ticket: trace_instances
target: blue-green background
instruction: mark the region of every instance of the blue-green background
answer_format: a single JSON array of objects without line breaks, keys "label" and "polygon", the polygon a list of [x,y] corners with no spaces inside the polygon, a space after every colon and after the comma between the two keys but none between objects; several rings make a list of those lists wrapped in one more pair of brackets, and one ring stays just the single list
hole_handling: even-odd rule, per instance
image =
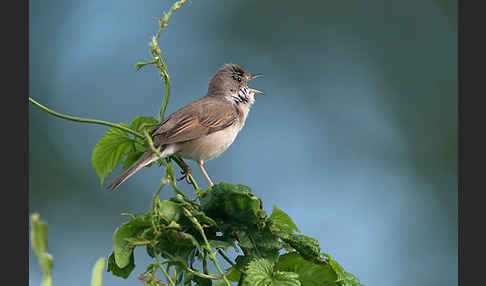
[{"label": "blue-green background", "polygon": [[[264,202],[264,209],[270,212],[274,204],[288,213],[304,233],[319,239],[323,251],[330,254],[366,285],[457,285],[457,1],[400,1],[396,0],[342,1],[192,1],[174,14],[160,41],[172,79],[172,96],[168,109],[169,113],[205,94],[209,78],[222,63],[237,63],[251,73],[263,72],[265,76],[249,85],[266,93],[258,97],[244,128],[233,145],[220,157],[205,164],[213,180],[249,185]],[[152,66],[137,72],[133,65],[148,58],[148,43],[158,27],[156,18],[174,2],[149,0],[115,1],[50,1],[30,0],[29,96],[56,110],[71,115],[128,123],[137,115],[156,116],[164,90],[155,70]],[[107,127],[76,123],[53,117],[31,105],[29,109],[29,212],[38,212],[49,225],[49,252],[54,255],[53,285],[89,285],[92,266],[99,257],[109,255],[112,250],[112,233],[125,219],[120,212],[146,212],[163,170],[156,167],[143,169],[113,193],[103,189],[91,164],[91,152]],[[135,277],[150,263],[142,248],[136,250],[136,270],[127,281],[105,272],[104,285],[142,285]],[[40,285],[41,271],[34,254],[30,249],[29,285]],[[191,163],[197,180],[202,187],[208,185],[195,165]],[[172,195],[168,188],[162,196]],[[189,185],[180,184],[189,193]],[[105,181],[120,173],[119,169]]]}]

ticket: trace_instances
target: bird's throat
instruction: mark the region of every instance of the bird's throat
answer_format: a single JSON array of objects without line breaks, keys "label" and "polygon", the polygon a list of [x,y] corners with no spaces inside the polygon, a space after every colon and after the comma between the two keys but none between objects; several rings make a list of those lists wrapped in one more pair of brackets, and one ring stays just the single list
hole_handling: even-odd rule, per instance
[{"label": "bird's throat", "polygon": [[237,91],[238,92],[233,93],[229,96],[226,97],[227,99],[237,105],[241,105],[242,104],[250,106],[254,103],[254,93],[250,91],[247,87],[243,86]]}]

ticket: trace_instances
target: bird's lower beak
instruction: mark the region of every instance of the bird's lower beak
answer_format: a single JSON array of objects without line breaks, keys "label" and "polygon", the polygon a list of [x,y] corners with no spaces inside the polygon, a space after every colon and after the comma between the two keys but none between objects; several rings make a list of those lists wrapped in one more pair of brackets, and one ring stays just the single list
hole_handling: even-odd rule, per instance
[{"label": "bird's lower beak", "polygon": [[258,94],[265,94],[263,92],[255,89],[249,88],[249,90],[251,93]]}]

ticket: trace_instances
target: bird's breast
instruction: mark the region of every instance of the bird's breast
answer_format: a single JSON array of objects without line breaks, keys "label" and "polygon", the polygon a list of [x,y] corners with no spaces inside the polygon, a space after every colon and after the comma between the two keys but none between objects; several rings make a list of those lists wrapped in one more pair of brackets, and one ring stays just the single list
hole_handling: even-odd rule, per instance
[{"label": "bird's breast", "polygon": [[190,159],[196,161],[202,161],[204,162],[212,159],[222,154],[232,144],[241,128],[241,124],[233,124],[233,125],[225,129],[203,136],[199,138],[184,142],[177,143],[178,154],[183,158]]}]

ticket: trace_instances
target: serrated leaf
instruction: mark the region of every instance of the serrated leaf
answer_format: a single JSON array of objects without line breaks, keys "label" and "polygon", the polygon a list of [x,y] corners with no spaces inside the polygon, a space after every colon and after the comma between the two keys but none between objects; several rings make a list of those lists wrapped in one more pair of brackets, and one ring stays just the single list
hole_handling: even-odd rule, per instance
[{"label": "serrated leaf", "polygon": [[275,266],[275,270],[282,271],[287,271],[297,273],[302,286],[320,286],[325,285],[334,286],[338,286],[337,281],[337,276],[335,272],[330,265],[323,263],[319,264],[305,259],[299,254],[295,252],[290,253],[279,256]]},{"label": "serrated leaf", "polygon": [[216,220],[224,221],[235,227],[238,227],[242,225],[250,226],[257,225],[260,221],[262,217],[262,211],[260,208],[260,200],[252,194],[249,187],[242,185],[234,185],[226,183],[219,183],[212,186],[209,192],[205,192],[201,198],[201,208],[206,215]]},{"label": "serrated leaf", "polygon": [[149,132],[155,128],[159,123],[154,117],[150,117],[138,116],[134,118],[129,127],[134,130],[138,132],[143,134],[144,129],[145,130]]},{"label": "serrated leaf", "polygon": [[352,274],[345,271],[341,265],[336,261],[328,254],[324,253],[321,254],[328,258],[327,262],[335,272],[337,276],[337,278],[341,283],[341,285],[348,286],[363,286],[357,278]]},{"label": "serrated leaf", "polygon": [[146,230],[147,228],[151,227],[151,223],[149,214],[143,214],[136,217],[118,227],[115,232],[113,237],[114,243],[114,258],[117,266],[122,269],[129,265],[131,257],[133,256],[133,250],[135,246],[126,238],[136,238],[140,234]]},{"label": "serrated leaf", "polygon": [[277,237],[273,235],[268,226],[262,229],[255,228],[251,228],[246,230],[237,230],[236,232],[239,241],[238,244],[243,251],[250,259],[259,258],[264,258],[270,261],[270,262],[274,262],[278,257],[279,252],[280,248],[280,243]]},{"label": "serrated leaf", "polygon": [[296,273],[284,271],[275,271],[272,263],[265,259],[258,259],[249,263],[243,285],[248,286],[301,286],[301,284]]},{"label": "serrated leaf", "polygon": [[182,208],[183,204],[182,203],[178,203],[168,200],[163,200],[158,207],[158,215],[163,219],[166,224],[169,224],[173,221],[178,222],[183,214]]},{"label": "serrated leaf", "polygon": [[275,205],[274,206],[272,212],[269,218],[268,219],[272,221],[272,230],[274,229],[278,231],[281,231],[289,233],[293,233],[294,230],[300,233],[300,231],[296,225],[290,217],[286,213],[281,210]]},{"label": "serrated leaf", "polygon": [[[134,141],[129,136],[128,132],[117,128],[110,128],[102,137],[98,142],[95,147],[92,154],[92,165],[99,177],[102,185],[107,175],[113,171],[123,160],[125,156],[134,150]],[[124,126],[129,127],[125,124],[119,123]]]},{"label": "serrated leaf", "polygon": [[304,259],[317,261],[320,256],[320,248],[318,240],[311,237],[300,234],[292,234],[277,232],[277,233],[282,240],[283,241],[291,246],[301,254]]},{"label": "serrated leaf", "polygon": [[108,265],[107,270],[108,272],[112,272],[113,275],[126,279],[134,269],[135,268],[133,252],[132,252],[131,257],[130,255],[128,266],[127,264],[125,268],[120,268],[115,261],[115,257],[114,253],[111,254],[108,260]]},{"label": "serrated leaf", "polygon": [[92,273],[91,286],[102,286],[103,271],[106,263],[106,259],[103,257],[99,259],[98,259],[93,268]]}]

